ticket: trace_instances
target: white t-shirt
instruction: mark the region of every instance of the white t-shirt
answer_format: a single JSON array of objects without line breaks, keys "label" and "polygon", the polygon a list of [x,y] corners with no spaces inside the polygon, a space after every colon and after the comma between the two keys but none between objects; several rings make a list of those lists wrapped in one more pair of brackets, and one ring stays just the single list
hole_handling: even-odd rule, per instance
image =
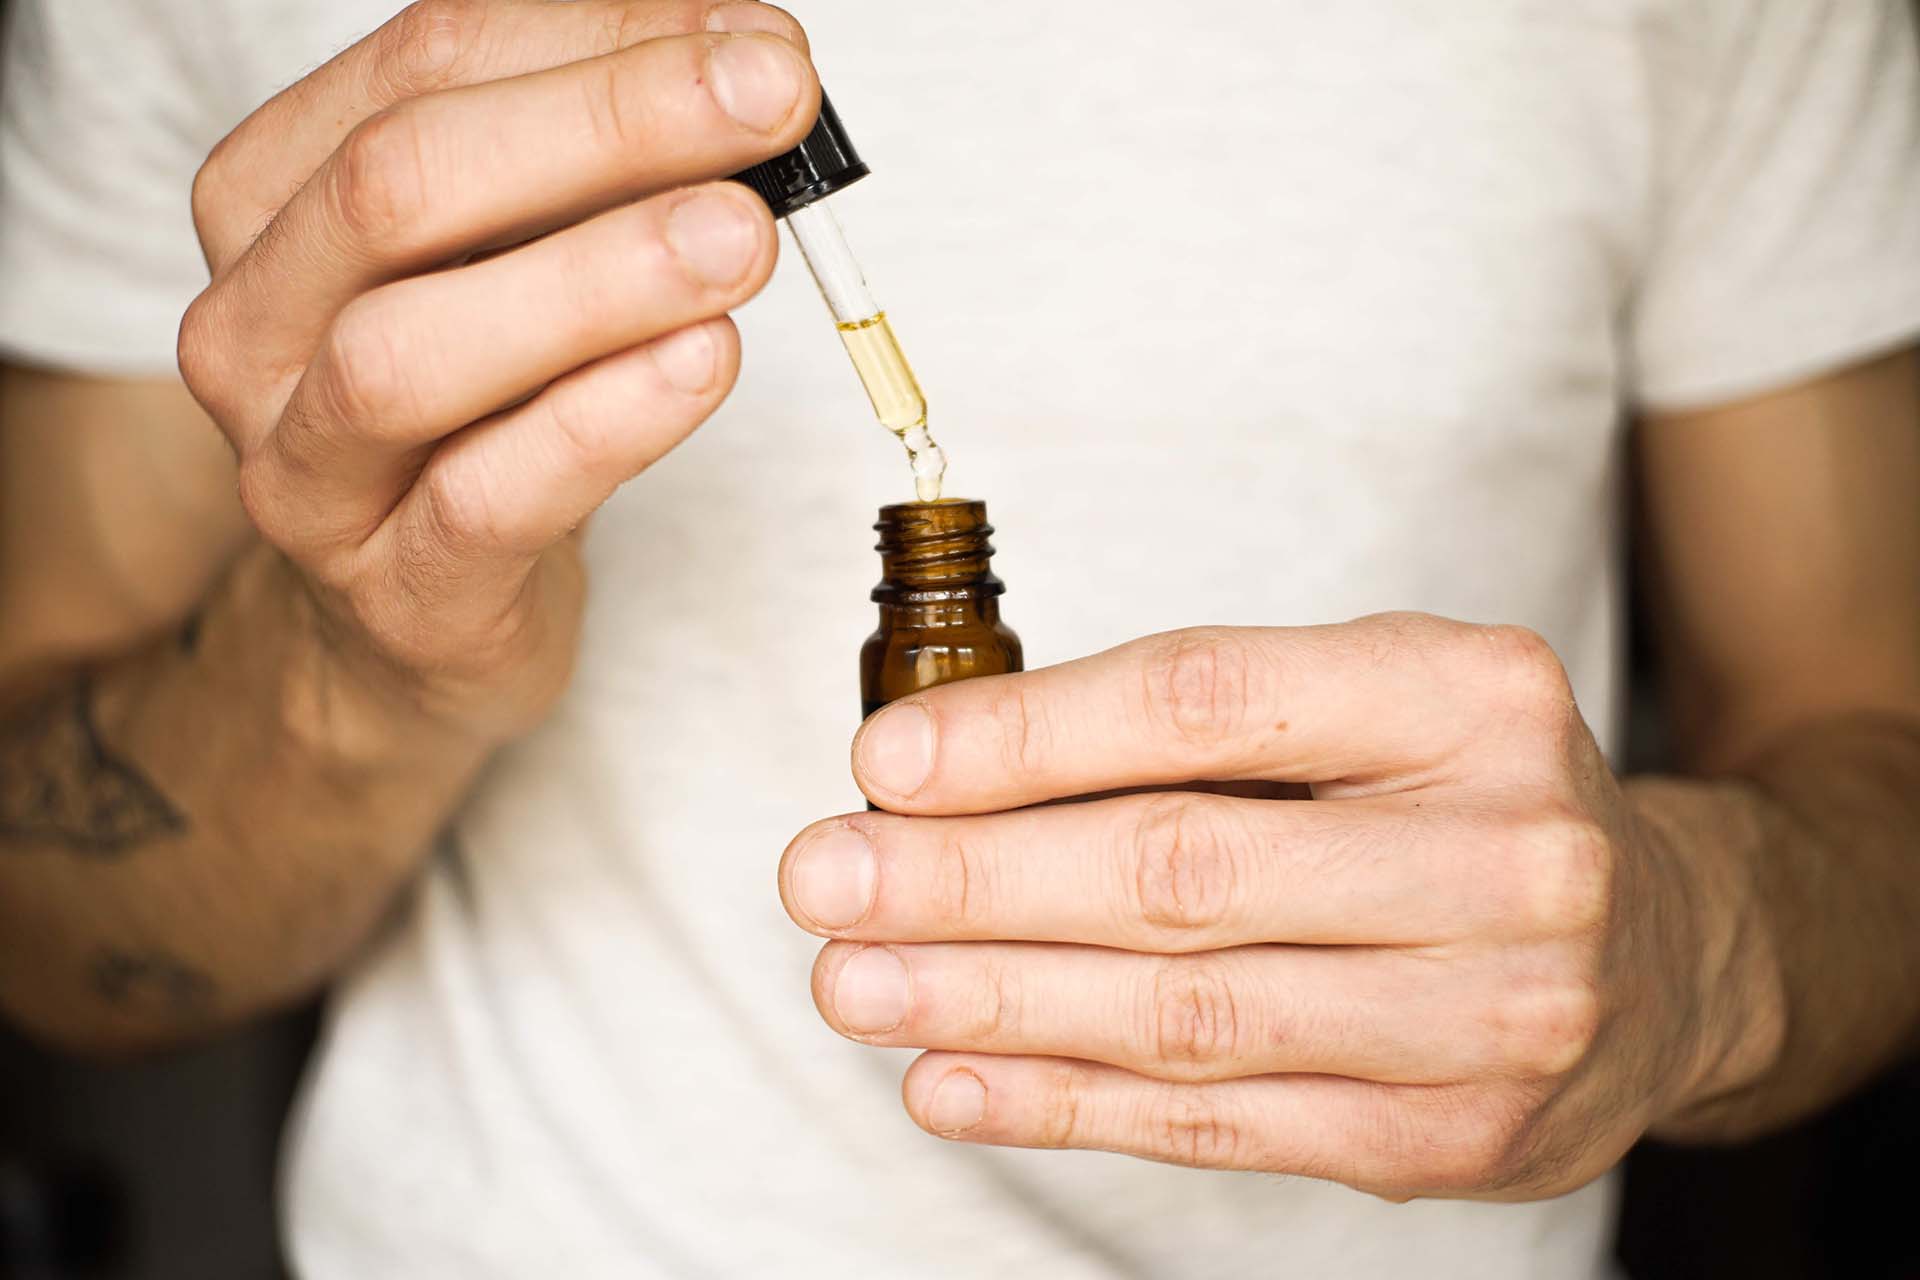
[{"label": "white t-shirt", "polygon": [[[1911,13],[1899,0],[1215,0],[1062,0],[1018,6],[794,0],[840,111],[875,172],[835,204],[929,391],[956,493],[990,500],[1009,617],[1038,666],[1176,625],[1316,623],[1394,607],[1533,625],[1556,644],[1601,741],[1616,741],[1622,409],[1703,404],[1750,394],[1877,353],[1920,332],[1920,101]],[[1547,1204],[1385,1203],[1324,1183],[1182,1170],[1105,1154],[1002,1151],[941,1143],[912,1127],[896,1095],[906,1055],[842,1042],[816,1018],[806,984],[815,944],[784,919],[772,879],[783,843],[809,820],[858,805],[845,754],[858,714],[855,653],[872,620],[872,510],[907,495],[904,461],[874,422],[796,254],[741,316],[747,359],[738,392],[705,430],[610,503],[590,539],[595,584],[577,681],[548,725],[498,759],[466,804],[405,910],[342,982],[286,1161],[289,1243],[308,1280],[401,1276],[1316,1277],[1584,1280],[1607,1269],[1609,1182]],[[0,140],[0,343],[22,356],[93,371],[166,370],[178,313],[202,281],[185,196],[197,160],[247,108],[387,15],[380,0],[16,0]]]}]

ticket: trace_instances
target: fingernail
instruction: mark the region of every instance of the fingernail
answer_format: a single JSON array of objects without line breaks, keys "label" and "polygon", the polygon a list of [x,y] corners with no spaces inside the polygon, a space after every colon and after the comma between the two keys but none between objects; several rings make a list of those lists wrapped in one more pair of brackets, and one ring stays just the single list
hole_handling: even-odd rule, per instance
[{"label": "fingernail", "polygon": [[708,286],[723,287],[737,283],[754,261],[759,249],[759,232],[755,221],[739,200],[713,191],[691,195],[671,209],[664,234],[670,248],[693,275]]},{"label": "fingernail", "polygon": [[956,1136],[977,1125],[983,1117],[986,1104],[986,1090],[982,1081],[971,1071],[956,1070],[944,1077],[936,1087],[928,1105],[928,1124],[933,1131],[943,1136]]},{"label": "fingernail", "polygon": [[903,797],[911,796],[923,786],[931,772],[935,746],[933,721],[918,703],[903,703],[883,711],[869,724],[859,740],[859,768],[868,780],[884,791]]},{"label": "fingernail", "polygon": [[857,953],[842,966],[835,985],[833,1000],[836,1013],[844,1025],[855,1034],[873,1035],[893,1030],[906,1018],[909,997],[907,973],[901,961],[886,947],[871,947]]},{"label": "fingernail", "polygon": [[707,325],[703,323],[674,332],[654,341],[648,350],[661,375],[671,386],[685,394],[695,394],[706,391],[713,383],[716,364],[715,345]]},{"label": "fingernail", "polygon": [[775,35],[783,39],[792,39],[794,24],[789,17],[768,5],[754,2],[735,2],[718,5],[708,12],[705,25],[709,32],[741,34],[757,32]]},{"label": "fingernail", "polygon": [[766,133],[787,121],[803,88],[803,77],[797,53],[786,41],[745,34],[717,43],[710,53],[709,72],[714,98],[727,114],[750,129]]},{"label": "fingernail", "polygon": [[796,905],[808,918],[823,929],[836,930],[852,927],[866,917],[873,903],[877,871],[873,845],[856,829],[841,827],[822,834],[800,849],[790,873],[790,886]]}]

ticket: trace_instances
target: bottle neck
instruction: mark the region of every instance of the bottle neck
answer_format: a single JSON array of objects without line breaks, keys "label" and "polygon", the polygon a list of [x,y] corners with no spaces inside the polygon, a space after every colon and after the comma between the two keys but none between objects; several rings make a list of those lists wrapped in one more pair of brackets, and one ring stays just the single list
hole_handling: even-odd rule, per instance
[{"label": "bottle neck", "polygon": [[959,627],[994,627],[1001,621],[998,597],[969,593],[956,593],[953,598],[938,600],[881,600],[878,605],[881,626],[897,629],[929,629]]},{"label": "bottle neck", "polygon": [[883,508],[875,528],[881,538],[875,549],[881,554],[883,577],[870,596],[885,608],[927,610],[939,606],[968,606],[968,618],[978,618],[988,605],[997,619],[997,597],[1005,592],[1004,584],[991,570],[993,527],[987,522],[984,502],[954,499],[931,503],[896,504]]}]

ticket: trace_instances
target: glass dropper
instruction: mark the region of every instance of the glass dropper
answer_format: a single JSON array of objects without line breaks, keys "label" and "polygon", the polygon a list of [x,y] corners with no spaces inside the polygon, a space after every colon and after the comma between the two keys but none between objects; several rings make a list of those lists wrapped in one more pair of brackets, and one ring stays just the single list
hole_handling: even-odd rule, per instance
[{"label": "glass dropper", "polygon": [[922,503],[940,498],[947,458],[929,433],[927,402],[884,310],[876,302],[826,197],[867,176],[869,170],[856,153],[828,99],[823,95],[819,120],[806,140],[792,151],[735,176],[765,198],[776,217],[785,220],[832,315],[844,345],[865,388],[878,420],[904,444],[913,470],[916,495]]},{"label": "glass dropper", "polygon": [[925,503],[939,499],[946,465],[945,455],[929,433],[927,402],[886,314],[872,296],[829,203],[823,199],[795,211],[785,219],[835,320],[838,332],[882,424],[903,442],[911,463],[918,498]]}]

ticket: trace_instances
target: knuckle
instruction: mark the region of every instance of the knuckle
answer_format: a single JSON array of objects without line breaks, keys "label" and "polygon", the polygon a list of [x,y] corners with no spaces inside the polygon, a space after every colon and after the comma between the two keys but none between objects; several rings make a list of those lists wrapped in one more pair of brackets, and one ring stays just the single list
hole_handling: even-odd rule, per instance
[{"label": "knuckle", "polygon": [[952,922],[964,929],[979,926],[991,913],[991,904],[997,876],[976,846],[956,831],[942,839],[935,853],[930,897],[940,919]]},{"label": "knuckle", "polygon": [[184,383],[199,402],[211,408],[220,398],[226,370],[226,346],[222,334],[224,325],[219,315],[222,302],[211,288],[197,296],[184,311],[177,337],[176,360]]},{"label": "knuckle", "polygon": [[194,226],[204,241],[210,231],[219,224],[224,209],[231,196],[233,184],[229,175],[238,131],[229,134],[216,145],[196,172],[191,184],[189,205]]},{"label": "knuckle", "polygon": [[1168,793],[1147,799],[1134,835],[1135,891],[1139,916],[1150,926],[1176,932],[1203,932],[1222,925],[1234,900],[1237,879],[1234,853],[1200,802],[1192,796]]},{"label": "knuckle", "polygon": [[[645,7],[618,3],[602,14],[603,19],[593,46],[596,53],[601,56],[616,53],[648,39],[655,33],[653,16]],[[691,4],[681,0],[679,19],[675,29],[690,32],[699,27],[697,10],[704,9],[705,3]]]},{"label": "knuckle", "polygon": [[422,507],[422,520],[401,522],[395,548],[403,563],[416,574],[427,578],[443,575],[451,566],[474,557],[481,549],[502,541],[500,513],[488,485],[471,475],[443,467],[429,467],[418,486]]},{"label": "knuckle", "polygon": [[1017,1038],[1024,995],[1018,965],[995,963],[988,966],[978,987],[979,994],[961,1032],[969,1044],[994,1044],[1009,1038]]},{"label": "knuckle", "polygon": [[1507,998],[1497,1015],[1502,1057],[1507,1068],[1532,1077],[1558,1077],[1571,1071],[1586,1058],[1597,1036],[1601,1014],[1598,997],[1589,984],[1571,983],[1528,991]]},{"label": "knuckle", "polygon": [[702,31],[707,15],[715,0],[650,0],[646,3],[634,3],[630,0],[622,0],[608,8],[591,47],[600,55],[612,54],[648,41],[677,34],[694,34]]},{"label": "knuckle", "polygon": [[1171,633],[1158,639],[1148,653],[1145,667],[1147,707],[1152,718],[1182,739],[1197,745],[1212,745],[1229,738],[1241,728],[1248,714],[1254,661],[1248,643],[1241,635],[1224,628],[1203,628]]},{"label": "knuckle", "polygon": [[1042,772],[1051,754],[1052,728],[1040,700],[1031,693],[1026,681],[1016,679],[1005,683],[992,705],[992,718],[997,727],[1004,763],[1009,770],[1023,775]]},{"label": "knuckle", "polygon": [[645,140],[658,134],[653,126],[655,114],[649,94],[653,82],[636,76],[619,59],[606,58],[595,64],[595,74],[581,76],[580,83],[589,138],[597,148],[616,155],[632,155],[643,147]]},{"label": "knuckle", "polygon": [[1564,719],[1572,713],[1573,695],[1565,669],[1549,642],[1536,631],[1523,626],[1498,625],[1478,629],[1485,657],[1490,666],[1495,686],[1502,691],[1505,704],[1521,713],[1544,719]]},{"label": "knuckle", "polygon": [[1432,614],[1405,610],[1373,614],[1356,620],[1343,640],[1370,665],[1384,671],[1411,663],[1427,666],[1436,665],[1450,654],[1449,646],[1456,636],[1470,630],[1467,626]]},{"label": "knuckle", "polygon": [[1426,1181],[1426,1154],[1433,1141],[1430,1129],[1423,1121],[1422,1108],[1400,1105],[1384,1085],[1364,1086],[1364,1103],[1357,1112],[1351,1141],[1344,1151],[1330,1153],[1317,1173],[1368,1194],[1405,1204]]},{"label": "knuckle", "polygon": [[1238,1167],[1245,1164],[1246,1142],[1243,1128],[1227,1111],[1220,1097],[1203,1086],[1169,1085],[1161,1092],[1152,1124],[1157,1146],[1167,1158],[1187,1166],[1207,1168]]},{"label": "knuckle", "polygon": [[454,80],[464,56],[476,45],[487,18],[487,5],[480,0],[416,0],[400,12],[377,34],[377,56],[373,59],[369,73],[376,98],[403,99],[440,89]]},{"label": "knuckle", "polygon": [[1496,1179],[1498,1166],[1492,1147],[1473,1133],[1464,1133],[1449,1140],[1426,1143],[1407,1179],[1432,1194],[1449,1195],[1465,1195],[1490,1189]]},{"label": "knuckle", "polygon": [[598,472],[606,462],[620,455],[623,437],[600,401],[577,383],[571,386],[555,386],[543,401],[552,436],[562,456],[562,469],[576,473]]},{"label": "knuckle", "polygon": [[351,301],[337,316],[328,333],[322,362],[323,388],[327,402],[344,420],[364,430],[385,426],[409,406],[409,389],[415,384],[408,375],[411,356],[400,347],[403,327],[388,323],[375,293]]},{"label": "knuckle", "polygon": [[1434,1194],[1459,1195],[1497,1190],[1512,1183],[1517,1154],[1526,1137],[1526,1111],[1487,1090],[1480,1090],[1453,1098],[1445,1112],[1428,1120],[1413,1138],[1413,1164],[1407,1180]]},{"label": "knuckle", "polygon": [[1552,819],[1542,828],[1529,832],[1523,840],[1523,865],[1513,882],[1520,887],[1519,924],[1530,931],[1554,935],[1587,933],[1603,927],[1610,913],[1614,873],[1612,841],[1601,825],[1582,816]]},{"label": "knuckle", "polygon": [[330,192],[336,213],[348,234],[361,243],[387,245],[419,219],[429,205],[427,147],[418,113],[403,105],[388,108],[359,123],[342,144],[330,169]]},{"label": "knuckle", "polygon": [[1155,972],[1147,1005],[1151,1024],[1144,1042],[1157,1062],[1206,1076],[1211,1065],[1237,1057],[1242,1043],[1241,1018],[1230,979],[1215,959],[1182,957],[1163,962]]},{"label": "knuckle", "polygon": [[1077,1146],[1081,1137],[1081,1102],[1089,1085],[1085,1068],[1070,1062],[1062,1062],[1053,1070],[1047,1082],[1038,1111],[1038,1144],[1044,1148],[1064,1149]]}]

